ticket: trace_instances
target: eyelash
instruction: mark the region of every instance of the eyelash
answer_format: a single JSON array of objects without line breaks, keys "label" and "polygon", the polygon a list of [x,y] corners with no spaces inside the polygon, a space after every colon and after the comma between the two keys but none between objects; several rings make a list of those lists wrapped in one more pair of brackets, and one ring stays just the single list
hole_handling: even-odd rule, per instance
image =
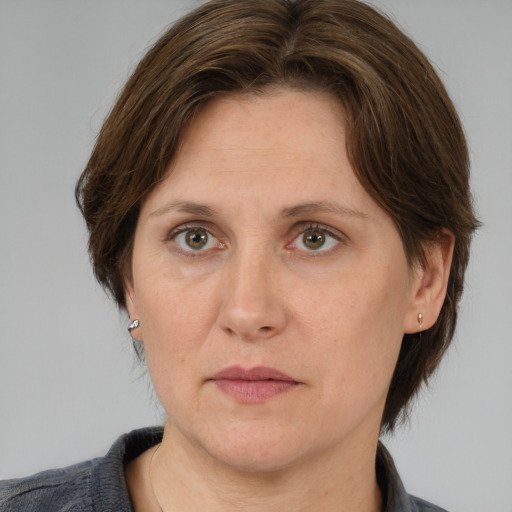
[{"label": "eyelash", "polygon": [[[167,242],[174,242],[177,252],[191,258],[205,257],[213,250],[222,250],[226,245],[212,233],[212,225],[208,223],[198,222],[193,222],[178,226],[172,230],[166,238]],[[333,232],[333,230],[324,225],[312,222],[307,222],[296,225],[293,229],[293,238],[286,244],[285,249],[292,250],[299,238],[309,231],[316,231],[337,242],[334,247],[322,250],[323,245],[318,249],[305,250],[299,249],[300,251],[316,257],[329,254],[335,251],[339,243],[344,240],[341,234]],[[195,250],[191,248],[187,249],[180,247],[176,240],[181,235],[194,230],[204,230],[208,235],[219,241],[216,247],[203,250]]]},{"label": "eyelash", "polygon": [[[175,243],[177,252],[188,257],[195,258],[204,257],[213,249],[201,250],[185,249],[179,246],[176,240],[181,234],[185,234],[188,232],[196,230],[203,230],[210,236],[218,240],[219,239],[212,234],[212,227],[210,223],[194,222],[181,225],[173,229],[166,238],[166,241]],[[221,240],[217,245],[216,249],[222,249],[226,246]]]},{"label": "eyelash", "polygon": [[316,257],[327,255],[335,251],[339,244],[343,239],[342,235],[332,230],[332,229],[322,224],[311,222],[303,223],[298,226],[297,225],[298,231],[294,236],[292,240],[286,247],[288,248],[294,245],[301,235],[304,236],[308,231],[320,233],[331,239],[336,241],[334,247],[322,250],[323,244],[318,250],[310,249],[302,251]]}]

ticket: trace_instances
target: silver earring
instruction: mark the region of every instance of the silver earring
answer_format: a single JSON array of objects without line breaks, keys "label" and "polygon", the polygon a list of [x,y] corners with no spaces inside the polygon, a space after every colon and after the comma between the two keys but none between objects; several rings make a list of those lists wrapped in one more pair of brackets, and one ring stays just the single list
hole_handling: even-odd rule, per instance
[{"label": "silver earring", "polygon": [[131,331],[139,327],[140,326],[140,322],[139,319],[135,319],[129,324],[127,329],[131,334]]},{"label": "silver earring", "polygon": [[419,313],[418,314],[417,318],[419,325],[419,331],[421,334],[422,328],[423,316],[421,312]]}]

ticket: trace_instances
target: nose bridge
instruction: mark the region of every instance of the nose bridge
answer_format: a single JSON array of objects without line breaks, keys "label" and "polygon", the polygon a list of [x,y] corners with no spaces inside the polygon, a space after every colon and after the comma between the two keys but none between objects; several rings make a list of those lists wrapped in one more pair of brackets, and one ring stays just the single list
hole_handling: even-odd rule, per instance
[{"label": "nose bridge", "polygon": [[219,319],[222,329],[232,335],[236,335],[241,338],[248,339],[273,336],[282,329],[286,320],[285,310],[276,292],[277,265],[269,251],[257,243],[248,243],[235,251],[226,270],[224,293]]}]

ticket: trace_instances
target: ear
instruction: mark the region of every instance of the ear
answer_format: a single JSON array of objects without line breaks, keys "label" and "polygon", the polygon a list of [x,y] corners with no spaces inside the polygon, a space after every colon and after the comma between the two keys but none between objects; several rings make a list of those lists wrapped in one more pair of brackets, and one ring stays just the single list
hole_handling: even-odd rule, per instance
[{"label": "ear", "polygon": [[418,264],[414,272],[411,304],[404,321],[404,332],[410,334],[418,332],[420,328],[418,316],[421,312],[422,318],[421,331],[433,326],[438,317],[445,299],[452,261],[455,237],[450,231],[443,229],[435,240],[429,243],[426,249],[424,263]]},{"label": "ear", "polygon": [[[129,316],[130,320],[129,321],[130,323],[138,318],[140,321],[136,300],[136,296],[135,291],[133,285],[130,280],[126,280],[125,285],[125,298],[126,306]],[[130,331],[130,336],[134,339],[142,342],[141,326]]]}]

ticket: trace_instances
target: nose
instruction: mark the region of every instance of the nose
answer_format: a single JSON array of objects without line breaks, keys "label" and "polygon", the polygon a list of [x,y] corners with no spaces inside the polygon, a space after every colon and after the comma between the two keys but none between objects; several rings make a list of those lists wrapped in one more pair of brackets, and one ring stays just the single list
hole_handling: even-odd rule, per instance
[{"label": "nose", "polygon": [[262,254],[253,254],[247,257],[239,256],[226,270],[223,291],[223,297],[219,311],[218,322],[221,329],[230,336],[239,338],[246,341],[254,341],[271,338],[282,332],[287,322],[287,314],[283,302],[285,295],[279,288],[278,269],[276,265],[272,265],[269,257]]}]

